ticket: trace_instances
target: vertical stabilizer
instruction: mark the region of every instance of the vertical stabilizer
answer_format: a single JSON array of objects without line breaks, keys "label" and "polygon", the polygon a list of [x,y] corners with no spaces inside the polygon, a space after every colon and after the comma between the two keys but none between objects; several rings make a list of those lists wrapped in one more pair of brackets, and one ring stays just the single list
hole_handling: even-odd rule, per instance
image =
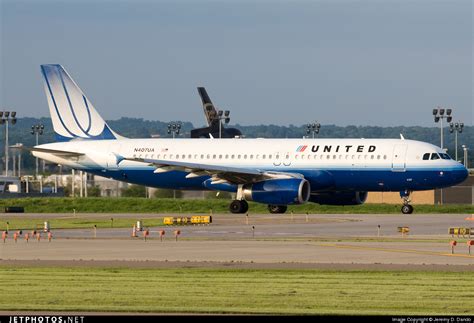
[{"label": "vertical stabilizer", "polygon": [[44,80],[44,86],[54,129],[58,141],[68,141],[74,139],[92,139],[96,140],[105,139],[117,139],[121,137],[110,129],[108,125],[95,109],[92,104],[73,80],[61,65],[52,64],[41,65],[41,69]]}]

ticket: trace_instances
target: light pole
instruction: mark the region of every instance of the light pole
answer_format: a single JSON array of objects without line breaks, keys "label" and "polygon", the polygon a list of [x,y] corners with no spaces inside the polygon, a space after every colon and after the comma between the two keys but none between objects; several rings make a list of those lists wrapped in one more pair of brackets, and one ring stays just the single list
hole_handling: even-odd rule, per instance
[{"label": "light pole", "polygon": [[225,124],[228,124],[230,121],[230,116],[229,118],[230,112],[229,110],[224,110],[226,111],[219,110],[217,119],[219,120],[219,137],[221,140],[222,136],[222,120],[224,120]]},{"label": "light pole", "polygon": [[[23,145],[22,143],[16,143],[16,144],[11,146],[10,148],[14,149],[16,153],[18,158],[17,167],[18,173],[17,171],[18,177],[21,177],[21,152]],[[15,169],[15,166],[12,168]],[[14,161],[15,163],[15,158]]]},{"label": "light pole", "polygon": [[8,176],[9,157],[8,136],[8,124],[11,122],[12,125],[16,124],[17,119],[16,117],[16,113],[15,111],[9,112],[11,111],[0,111],[0,123],[1,125],[5,125],[5,176]]},{"label": "light pole", "polygon": [[462,122],[457,122],[455,123],[451,122],[450,125],[450,130],[449,128],[450,133],[451,133],[455,132],[455,160],[458,161],[458,133],[462,133],[464,125]]},{"label": "light pole", "polygon": [[462,146],[464,153],[464,164],[465,168],[468,168],[468,149],[466,145],[462,145]]},{"label": "light pole", "polygon": [[172,122],[168,124],[168,134],[172,134],[173,138],[174,139],[175,139],[175,135],[179,135],[181,127],[181,123],[179,122]]},{"label": "light pole", "polygon": [[446,118],[448,123],[452,121],[452,109],[446,109],[438,107],[439,108],[433,109],[433,114],[435,123],[436,123],[440,122],[441,142],[441,149],[444,149],[443,134],[443,119]]},{"label": "light pole", "polygon": [[[38,146],[39,142],[39,135],[43,135],[44,127],[44,125],[42,124],[38,124],[31,126],[31,134],[36,136],[36,146]],[[38,173],[39,163],[38,157],[36,157],[36,178],[38,177]]]},{"label": "light pole", "polygon": [[312,138],[314,139],[316,133],[319,137],[319,133],[321,125],[317,121],[310,124],[307,124],[306,129],[307,127],[306,132],[309,135],[312,131]]}]

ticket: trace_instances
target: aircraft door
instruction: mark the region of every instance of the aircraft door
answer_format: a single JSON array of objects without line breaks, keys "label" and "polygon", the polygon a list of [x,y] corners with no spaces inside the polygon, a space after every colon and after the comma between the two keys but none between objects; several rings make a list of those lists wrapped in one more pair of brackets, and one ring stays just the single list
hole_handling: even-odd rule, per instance
[{"label": "aircraft door", "polygon": [[406,170],[406,155],[407,145],[405,144],[396,144],[393,151],[392,162],[392,171],[397,172],[405,172]]}]

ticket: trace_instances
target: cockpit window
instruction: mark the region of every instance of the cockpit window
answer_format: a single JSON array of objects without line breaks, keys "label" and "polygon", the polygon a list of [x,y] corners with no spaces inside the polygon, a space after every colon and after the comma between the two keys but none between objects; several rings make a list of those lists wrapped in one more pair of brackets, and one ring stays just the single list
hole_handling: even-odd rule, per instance
[{"label": "cockpit window", "polygon": [[439,155],[436,153],[432,153],[431,156],[431,160],[435,160],[440,159]]},{"label": "cockpit window", "polygon": [[439,155],[440,155],[442,159],[448,160],[452,159],[448,154],[444,153],[440,153]]},{"label": "cockpit window", "polygon": [[430,153],[425,153],[423,156],[423,160],[429,160],[430,158]]}]

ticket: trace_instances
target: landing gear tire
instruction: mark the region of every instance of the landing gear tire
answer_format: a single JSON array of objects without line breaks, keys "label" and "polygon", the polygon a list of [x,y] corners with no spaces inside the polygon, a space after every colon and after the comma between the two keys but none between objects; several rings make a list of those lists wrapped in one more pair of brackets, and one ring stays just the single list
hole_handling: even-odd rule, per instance
[{"label": "landing gear tire", "polygon": [[400,197],[401,197],[403,201],[403,205],[401,209],[401,212],[404,214],[412,214],[414,209],[409,203],[411,202],[410,197],[410,196],[412,192],[407,190],[400,192]]},{"label": "landing gear tire", "polygon": [[412,214],[414,209],[413,210],[413,206],[406,204],[408,205],[403,205],[401,209],[401,212],[404,214]]},{"label": "landing gear tire", "polygon": [[281,214],[286,212],[287,210],[287,206],[285,205],[268,205],[268,209],[270,213],[275,214]]},{"label": "landing gear tire", "polygon": [[238,214],[246,213],[248,210],[248,203],[244,200],[233,200],[229,206],[229,209],[231,213]]}]

